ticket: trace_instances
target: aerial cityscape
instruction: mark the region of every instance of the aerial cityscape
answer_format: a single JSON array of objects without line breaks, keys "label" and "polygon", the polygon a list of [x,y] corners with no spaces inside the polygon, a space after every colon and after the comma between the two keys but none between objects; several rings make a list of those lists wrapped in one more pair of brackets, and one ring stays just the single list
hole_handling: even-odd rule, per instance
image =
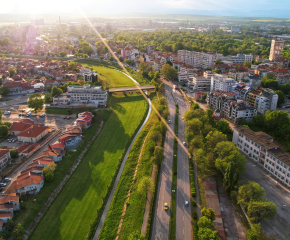
[{"label": "aerial cityscape", "polygon": [[[69,239],[108,240],[290,240],[290,3],[283,0],[274,2],[257,0],[250,2],[180,0],[135,2],[110,0],[98,3],[88,0],[82,2],[53,0],[43,3],[34,0],[6,2],[0,1],[0,239],[23,240],[65,240]],[[241,4],[250,6],[246,11]]]}]

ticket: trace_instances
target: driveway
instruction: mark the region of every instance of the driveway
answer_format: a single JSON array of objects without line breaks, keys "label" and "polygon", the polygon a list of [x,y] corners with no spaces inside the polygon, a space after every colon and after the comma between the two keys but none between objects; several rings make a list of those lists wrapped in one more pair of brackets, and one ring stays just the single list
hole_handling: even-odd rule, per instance
[{"label": "driveway", "polygon": [[[240,180],[247,179],[259,183],[261,187],[265,188],[266,196],[267,200],[272,202],[276,204],[277,208],[277,213],[274,219],[270,220],[262,220],[261,225],[262,230],[269,234],[274,235],[276,240],[283,240],[290,239],[290,228],[289,224],[290,220],[290,193],[289,189],[288,189],[276,182],[276,180],[272,178],[270,174],[267,173],[256,163],[246,157],[247,158],[247,162],[245,166],[248,169],[240,175]],[[286,205],[287,206],[283,209],[282,205]]]},{"label": "driveway", "polygon": [[[152,235],[151,239],[155,239],[162,240],[168,239],[169,235],[170,205],[171,201],[171,195],[172,175],[173,153],[174,137],[172,132],[167,131],[165,138],[164,147],[164,152],[165,158],[163,162],[161,163],[160,174],[157,193],[156,199],[156,203],[153,225]],[[173,98],[171,94],[172,89],[167,82],[164,82],[165,95],[168,100],[168,105],[170,114],[169,119],[171,120],[171,124],[168,124],[171,130],[174,131],[175,115],[175,103]],[[164,208],[164,202],[168,203],[169,210],[165,211]]]}]

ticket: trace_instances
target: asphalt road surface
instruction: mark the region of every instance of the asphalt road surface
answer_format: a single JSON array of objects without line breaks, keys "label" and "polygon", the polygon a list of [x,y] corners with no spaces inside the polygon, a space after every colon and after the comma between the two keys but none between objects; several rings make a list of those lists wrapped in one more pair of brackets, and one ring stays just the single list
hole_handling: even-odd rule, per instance
[{"label": "asphalt road surface", "polygon": [[[178,141],[177,162],[177,175],[176,210],[176,240],[181,240],[185,239],[188,240],[193,239],[191,207],[190,198],[190,185],[189,168],[189,164],[187,150],[183,145],[183,142],[185,142],[185,129],[186,125],[182,118],[183,114],[189,109],[188,103],[184,99],[178,91],[174,92],[175,101],[178,101],[179,110],[178,121],[178,137],[180,141]],[[189,202],[188,206],[185,206],[185,201]]]},{"label": "asphalt road surface", "polygon": [[[173,151],[174,139],[173,132],[167,131],[165,138],[164,149],[165,160],[161,164],[160,172],[160,176],[158,186],[155,211],[153,223],[152,238],[150,239],[166,240],[168,239],[169,233],[170,208],[171,198],[172,173],[173,155]],[[173,98],[171,94],[172,88],[167,84],[169,83],[164,82],[165,95],[168,100],[168,105],[170,114],[169,118],[172,122],[168,124],[171,130],[174,131],[175,109],[175,103]],[[165,211],[164,208],[164,203],[168,203],[169,210]]]},{"label": "asphalt road surface", "polygon": [[[279,183],[268,173],[259,167],[258,164],[251,160],[247,158],[247,162],[245,166],[247,170],[240,174],[240,180],[244,179],[247,180],[254,181],[260,184],[260,186],[264,188],[266,193],[266,199],[276,204],[277,208],[277,213],[274,219],[270,220],[262,220],[261,225],[262,230],[269,234],[273,235],[276,240],[283,240],[290,239],[290,228],[289,224],[290,220],[290,191]],[[287,205],[284,208],[283,205]]]}]

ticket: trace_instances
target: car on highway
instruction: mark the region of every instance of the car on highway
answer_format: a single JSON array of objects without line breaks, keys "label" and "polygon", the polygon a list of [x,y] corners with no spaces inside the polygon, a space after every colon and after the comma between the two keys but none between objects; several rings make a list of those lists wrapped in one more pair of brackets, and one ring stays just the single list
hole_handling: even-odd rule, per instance
[{"label": "car on highway", "polygon": [[67,119],[68,120],[71,118],[68,116]]},{"label": "car on highway", "polygon": [[63,119],[67,119],[66,115],[64,118],[63,116]]},{"label": "car on highway", "polygon": [[4,181],[6,182],[10,182],[11,180],[11,178],[5,178]]},{"label": "car on highway", "polygon": [[171,122],[170,118],[168,121],[169,125]]},{"label": "car on highway", "polygon": [[0,183],[0,187],[5,187],[6,185],[6,183]]},{"label": "car on highway", "polygon": [[186,142],[183,142],[184,147],[186,144]]},{"label": "car on highway", "polygon": [[168,204],[169,203],[164,203],[164,210],[167,211],[169,209]]},{"label": "car on highway", "polygon": [[185,201],[185,206],[189,206],[189,202],[187,201]]}]

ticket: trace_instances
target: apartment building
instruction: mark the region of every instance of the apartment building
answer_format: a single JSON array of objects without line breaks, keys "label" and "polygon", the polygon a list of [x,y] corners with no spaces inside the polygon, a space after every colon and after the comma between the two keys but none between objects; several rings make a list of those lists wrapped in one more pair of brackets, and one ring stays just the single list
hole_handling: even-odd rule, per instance
[{"label": "apartment building", "polygon": [[255,106],[256,101],[256,97],[260,95],[261,91],[253,89],[248,93],[246,100],[251,106]]},{"label": "apartment building", "polygon": [[98,81],[98,75],[97,71],[91,71],[93,72],[84,73],[83,75],[83,79],[86,83],[86,81],[90,81],[93,82],[93,83]]},{"label": "apartment building", "polygon": [[58,95],[60,96],[55,96],[53,99],[53,104],[56,105],[66,105],[74,103],[81,104],[92,104],[96,106],[97,107],[100,105],[106,105],[107,101],[107,97],[108,93],[106,91],[102,91],[102,87],[100,86],[91,86],[88,84],[83,85],[85,86],[68,86],[66,94]]},{"label": "apartment building", "polygon": [[209,91],[210,89],[211,83],[211,79],[206,78],[202,76],[193,76],[189,78],[190,87],[195,90],[202,91]]},{"label": "apartment building", "polygon": [[216,60],[216,54],[199,52],[183,50],[179,50],[178,52],[177,50],[177,58],[178,62],[180,62],[193,67],[196,68],[206,69],[209,68],[213,68],[214,64]]},{"label": "apartment building", "polygon": [[230,70],[228,74],[228,75],[234,79],[238,82],[239,82],[243,81],[241,80],[244,79],[245,75],[246,76],[250,74],[247,72],[242,71]]},{"label": "apartment building", "polygon": [[253,55],[251,54],[237,54],[237,56],[228,56],[218,55],[217,58],[218,59],[224,62],[225,63],[242,64],[247,60],[248,61],[251,63],[252,63]]},{"label": "apartment building", "polygon": [[232,87],[236,82],[231,78],[226,77],[225,75],[219,74],[214,74],[211,78],[211,83],[210,90],[213,91],[218,90],[226,92],[230,92],[232,91]]},{"label": "apartment building", "polygon": [[275,92],[271,89],[267,88],[263,88],[261,93],[259,97],[258,95],[256,98],[255,106],[259,112],[263,114],[268,110],[272,111],[276,110],[278,101],[278,95],[274,93]]},{"label": "apartment building", "polygon": [[242,152],[255,161],[261,165],[266,171],[274,176],[281,182],[290,187],[290,155],[286,152],[273,143],[274,138],[263,132],[255,132],[246,127],[242,126],[236,126],[233,133],[233,137],[232,141],[235,145],[239,147]]},{"label": "apartment building", "polygon": [[269,60],[272,61],[274,60],[282,57],[282,53],[284,46],[284,40],[279,40],[273,39],[271,45]]},{"label": "apartment building", "polygon": [[187,83],[191,77],[192,77],[196,74],[192,73],[190,73],[186,71],[184,72],[179,72],[178,75],[178,81],[181,83]]},{"label": "apartment building", "polygon": [[234,123],[238,123],[243,120],[250,122],[252,121],[253,117],[257,115],[257,111],[254,107],[250,106],[247,102],[241,99],[237,99],[236,94],[232,93],[233,92],[215,91],[211,91],[207,96],[207,103],[211,108],[215,109],[219,109],[223,118],[225,118]]}]

